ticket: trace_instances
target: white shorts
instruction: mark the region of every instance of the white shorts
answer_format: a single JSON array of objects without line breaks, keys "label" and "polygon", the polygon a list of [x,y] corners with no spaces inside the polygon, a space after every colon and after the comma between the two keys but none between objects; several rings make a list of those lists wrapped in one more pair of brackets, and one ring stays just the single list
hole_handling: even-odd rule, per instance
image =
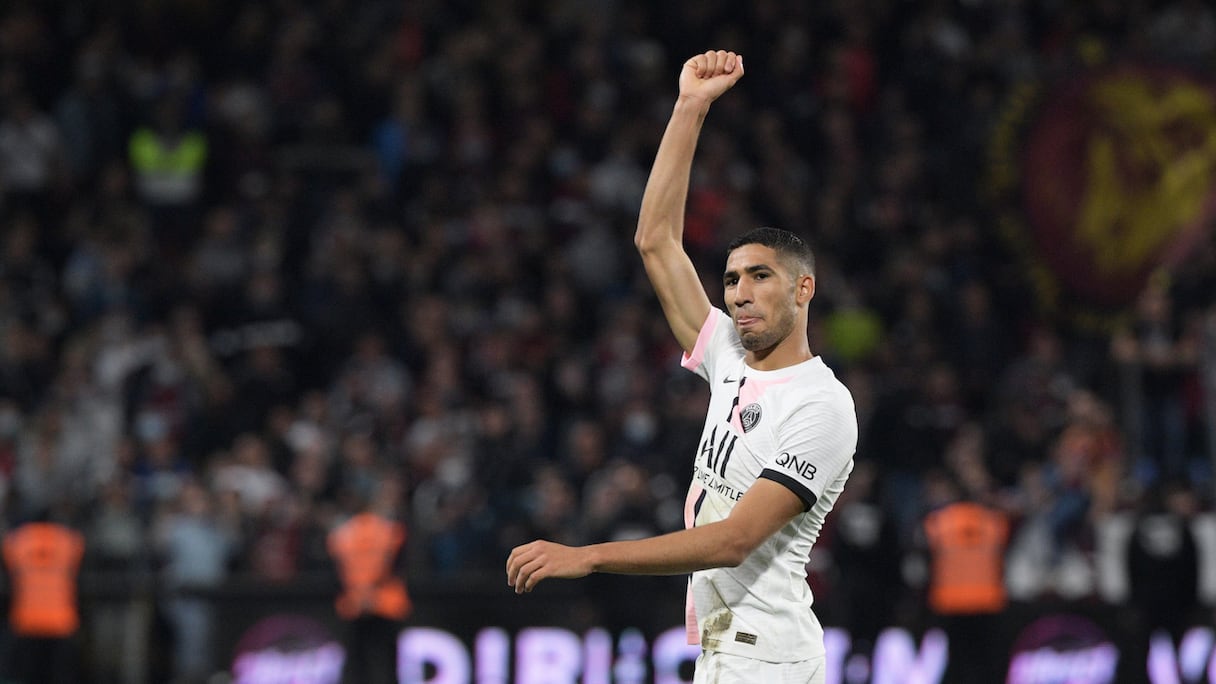
[{"label": "white shorts", "polygon": [[767,662],[730,654],[708,651],[702,651],[696,660],[693,684],[826,684],[825,657],[795,662],[781,663]]}]

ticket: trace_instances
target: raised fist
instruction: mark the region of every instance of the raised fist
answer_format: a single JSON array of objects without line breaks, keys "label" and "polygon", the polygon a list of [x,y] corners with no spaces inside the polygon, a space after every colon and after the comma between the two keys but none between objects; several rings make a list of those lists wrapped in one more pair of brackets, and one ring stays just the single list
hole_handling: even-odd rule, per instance
[{"label": "raised fist", "polygon": [[721,50],[711,50],[688,59],[684,64],[679,79],[679,91],[681,97],[702,99],[708,104],[734,85],[744,75],[743,57],[733,52]]}]

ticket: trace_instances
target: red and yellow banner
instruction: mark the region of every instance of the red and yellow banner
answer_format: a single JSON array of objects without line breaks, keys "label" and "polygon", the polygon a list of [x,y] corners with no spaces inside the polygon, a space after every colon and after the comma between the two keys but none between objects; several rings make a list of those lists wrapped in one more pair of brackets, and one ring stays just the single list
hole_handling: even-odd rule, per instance
[{"label": "red and yellow banner", "polygon": [[1205,233],[1216,214],[1216,88],[1206,80],[1179,69],[1127,66],[1085,73],[1050,90],[1030,87],[1016,93],[992,140],[989,184],[1002,212],[1001,227],[1028,259],[1037,288],[1048,306],[1078,315],[1115,313],[1133,300],[1155,271],[1176,265]]}]

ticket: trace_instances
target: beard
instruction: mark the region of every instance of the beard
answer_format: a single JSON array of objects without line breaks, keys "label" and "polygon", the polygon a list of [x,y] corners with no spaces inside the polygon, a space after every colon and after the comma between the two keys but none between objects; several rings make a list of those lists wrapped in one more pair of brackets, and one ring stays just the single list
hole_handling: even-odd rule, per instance
[{"label": "beard", "polygon": [[784,308],[779,316],[771,321],[771,325],[760,331],[749,331],[739,333],[741,343],[745,350],[752,352],[759,352],[773,348],[786,338],[793,330],[795,323],[795,317],[793,311]]}]

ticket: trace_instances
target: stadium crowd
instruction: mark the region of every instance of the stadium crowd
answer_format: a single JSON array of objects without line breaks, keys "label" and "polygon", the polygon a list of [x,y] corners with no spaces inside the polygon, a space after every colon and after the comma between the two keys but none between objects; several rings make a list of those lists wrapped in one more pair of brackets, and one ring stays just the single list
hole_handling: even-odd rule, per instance
[{"label": "stadium crowd", "polygon": [[[1167,500],[1185,517],[1212,510],[1212,481],[1201,378],[1205,322],[1216,313],[1216,241],[1200,243],[1167,281],[1155,280],[1116,327],[1077,327],[1040,307],[1026,266],[999,236],[980,184],[992,128],[1011,89],[1101,60],[1137,57],[1209,70],[1216,65],[1216,12],[1198,0],[1075,3],[1038,0],[776,2],[577,0],[38,2],[15,0],[0,8],[0,487],[6,528],[46,513],[85,533],[85,569],[157,578],[160,587],[215,585],[234,575],[281,583],[330,568],[324,535],[387,483],[400,488],[410,576],[499,578],[507,549],[534,536],[577,543],[677,529],[707,392],[680,359],[630,243],[642,190],[683,57],[714,46],[746,54],[748,74],[710,120],[696,163],[685,238],[703,273],[720,268],[724,242],[747,227],[776,224],[807,236],[820,259],[811,344],[853,390],[862,427],[856,473],[811,567],[826,620],[888,621],[917,596],[918,523],[947,483],[1008,513],[1014,524],[1007,560],[1013,597],[1110,595],[1099,570],[1104,522]],[[889,614],[863,616],[848,591],[887,592]]]}]

